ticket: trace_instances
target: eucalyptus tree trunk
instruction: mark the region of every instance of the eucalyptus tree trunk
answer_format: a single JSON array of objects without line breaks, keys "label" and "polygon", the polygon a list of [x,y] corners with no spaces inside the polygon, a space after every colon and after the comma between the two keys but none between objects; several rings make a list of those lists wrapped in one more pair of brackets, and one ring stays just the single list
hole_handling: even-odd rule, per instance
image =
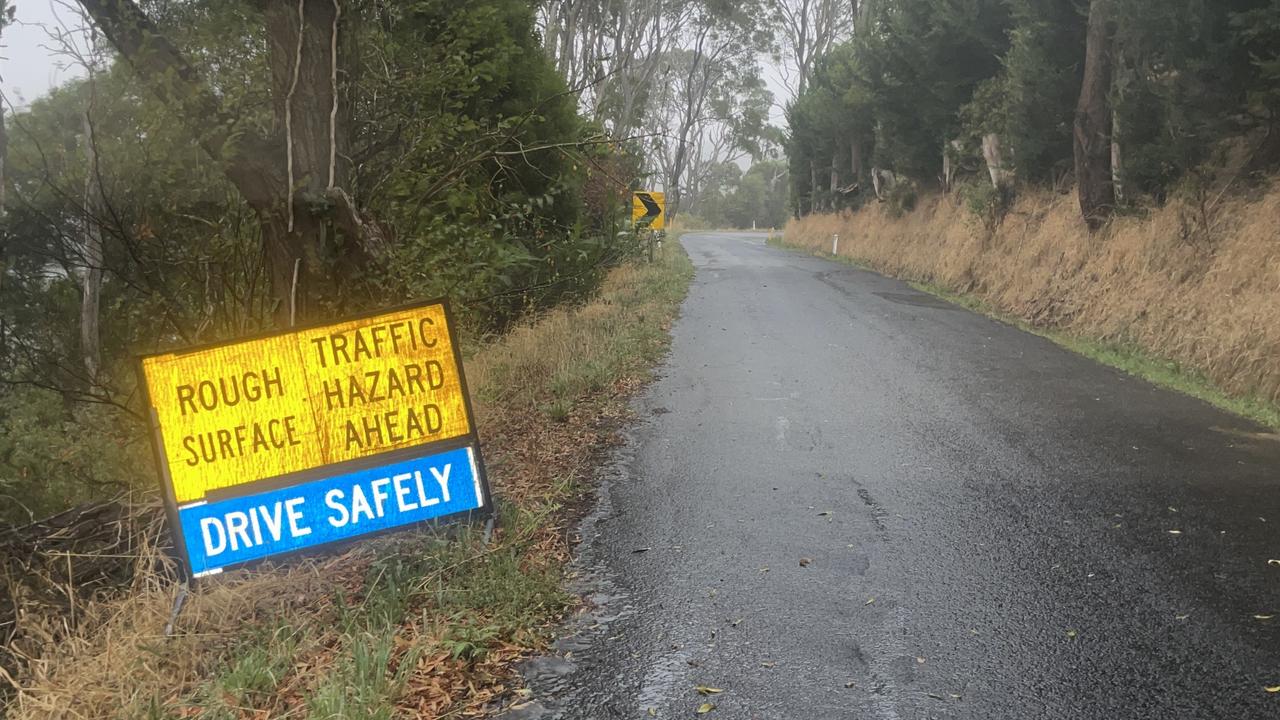
[{"label": "eucalyptus tree trunk", "polygon": [[810,185],[811,189],[810,198],[810,211],[814,213],[821,211],[821,205],[818,194],[819,180],[819,175],[817,166],[815,161],[810,158]]},{"label": "eucalyptus tree trunk", "polygon": [[956,167],[952,157],[952,149],[957,141],[949,141],[944,144],[942,156],[942,183],[943,191],[949,193],[953,186],[957,168]]},{"label": "eucalyptus tree trunk", "polygon": [[1114,210],[1115,198],[1111,162],[1111,137],[1112,121],[1108,98],[1111,82],[1111,31],[1110,26],[1111,0],[1092,0],[1089,10],[1083,83],[1074,119],[1073,137],[1075,172],[1082,215],[1090,230],[1095,231],[1103,225]]},{"label": "eucalyptus tree trunk", "polygon": [[1013,173],[1007,158],[1007,154],[999,135],[995,133],[990,133],[983,136],[982,141],[983,156],[987,166],[990,179],[993,186],[998,189],[1006,187],[1012,183]]},{"label": "eucalyptus tree trunk", "polygon": [[1112,116],[1111,141],[1111,170],[1113,190],[1116,203],[1124,203],[1123,168],[1123,158],[1120,137],[1121,132],[1119,116],[1113,109]]},{"label": "eucalyptus tree trunk", "polygon": [[[4,102],[0,97],[0,219],[3,219],[6,209],[6,189],[5,175],[8,143],[7,132],[5,125]],[[3,268],[0,268],[0,272],[3,272]]]},{"label": "eucalyptus tree trunk", "polygon": [[877,200],[882,201],[886,199],[886,194],[892,186],[894,181],[894,177],[892,172],[878,167],[872,167],[871,172],[873,188]]},{"label": "eucalyptus tree trunk", "polygon": [[356,7],[332,0],[254,0],[265,21],[275,126],[266,136],[246,130],[237,124],[237,108],[228,108],[191,63],[152,22],[133,0],[78,0],[103,33],[152,92],[170,108],[199,146],[214,159],[254,212],[260,223],[277,325],[287,325],[308,316],[321,285],[319,280],[321,247],[340,228],[352,245],[339,248],[349,256],[343,267],[358,267],[386,243],[378,226],[362,216],[346,187],[350,170],[347,149],[350,127],[350,109],[345,88],[353,70],[348,61],[350,45],[342,28],[359,16]]},{"label": "eucalyptus tree trunk", "polygon": [[81,346],[88,387],[91,391],[98,386],[101,360],[100,327],[100,299],[103,280],[103,256],[102,239],[99,221],[102,210],[102,193],[99,181],[99,169],[97,153],[90,113],[87,109],[82,118],[86,169],[83,200],[83,226],[81,254],[82,263],[81,284],[80,332]]},{"label": "eucalyptus tree trunk", "polygon": [[[0,92],[0,220],[4,219],[6,208],[6,167],[8,143],[7,131],[5,123],[5,99]],[[12,20],[12,8],[6,0],[0,0],[0,36],[5,28]],[[2,284],[2,276],[7,271],[0,258],[0,284]]]},{"label": "eucalyptus tree trunk", "polygon": [[835,202],[839,189],[839,174],[838,170],[839,154],[833,151],[831,162],[829,184],[830,202],[830,206],[833,211],[836,207]]},{"label": "eucalyptus tree trunk", "polygon": [[865,181],[865,170],[863,158],[863,150],[861,141],[856,137],[850,140],[850,149],[851,171],[853,178],[853,182],[860,186]]}]

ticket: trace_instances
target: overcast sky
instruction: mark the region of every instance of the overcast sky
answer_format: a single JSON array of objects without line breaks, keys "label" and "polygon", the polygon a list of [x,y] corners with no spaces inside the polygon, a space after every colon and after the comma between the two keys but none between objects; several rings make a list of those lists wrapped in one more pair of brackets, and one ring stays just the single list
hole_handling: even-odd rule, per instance
[{"label": "overcast sky", "polygon": [[[0,55],[0,88],[8,102],[17,107],[23,107],[55,86],[84,74],[82,70],[50,50],[53,45],[45,27],[75,28],[79,23],[75,2],[71,0],[13,0],[16,10],[16,23],[3,31]],[[781,108],[788,95],[778,71],[767,56],[761,56],[767,86],[775,95],[776,103],[771,113],[771,121],[777,126],[785,126],[785,119]]]},{"label": "overcast sky", "polygon": [[0,87],[9,103],[19,107],[25,106],[54,86],[83,74],[48,49],[53,45],[44,27],[74,27],[80,23],[78,17],[66,4],[55,0],[15,0],[12,4],[16,5],[16,23],[5,29],[1,38],[3,47],[0,51]]}]

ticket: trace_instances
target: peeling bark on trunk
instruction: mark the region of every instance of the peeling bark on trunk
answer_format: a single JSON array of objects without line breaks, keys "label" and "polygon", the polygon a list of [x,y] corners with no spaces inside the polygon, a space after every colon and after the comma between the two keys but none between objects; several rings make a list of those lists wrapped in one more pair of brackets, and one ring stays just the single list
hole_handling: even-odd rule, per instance
[{"label": "peeling bark on trunk", "polygon": [[103,255],[101,231],[98,222],[101,213],[102,201],[101,189],[98,179],[98,162],[90,115],[88,111],[82,116],[86,170],[83,204],[84,209],[82,247],[80,334],[83,362],[90,392],[97,387],[101,360],[100,337],[100,300],[103,277]]},{"label": "peeling bark on trunk", "polygon": [[1122,177],[1123,172],[1122,153],[1121,145],[1119,141],[1120,135],[1120,121],[1118,115],[1112,110],[1111,143],[1111,173],[1114,197],[1116,203],[1124,203],[1124,191]]},{"label": "peeling bark on trunk", "polygon": [[347,47],[339,24],[356,10],[341,13],[332,0],[255,0],[266,22],[276,128],[269,137],[260,137],[238,129],[235,114],[228,110],[182,53],[155,26],[133,0],[79,0],[84,8],[125,60],[161,101],[171,108],[205,152],[215,159],[259,219],[278,326],[308,317],[315,298],[327,230],[333,225],[368,233],[352,239],[349,262],[335,262],[340,267],[355,267],[384,243],[377,224],[360,217],[352,202],[334,202],[335,191],[344,187],[349,174],[346,152],[350,112],[344,94]]},{"label": "peeling bark on trunk", "polygon": [[266,22],[274,115],[284,143],[275,160],[284,165],[283,188],[276,187],[269,196],[249,200],[261,218],[272,283],[278,303],[276,316],[278,324],[292,323],[310,314],[317,272],[321,265],[322,240],[327,222],[313,209],[325,207],[325,188],[346,183],[349,167],[344,160],[346,132],[335,132],[331,146],[330,125],[346,115],[340,111],[334,118],[335,90],[330,76],[335,59],[330,51],[335,19],[334,3],[318,0],[302,3],[302,15],[295,4],[271,0],[261,3]]},{"label": "peeling bark on trunk", "polygon": [[1082,216],[1091,231],[1095,231],[1103,225],[1114,210],[1115,200],[1111,163],[1111,114],[1107,97],[1111,85],[1110,34],[1110,0],[1092,0],[1089,11],[1084,76],[1073,128],[1075,170]]},{"label": "peeling bark on trunk", "polygon": [[878,200],[882,201],[886,199],[886,195],[896,182],[896,177],[892,171],[874,167],[871,170],[873,189]]},{"label": "peeling bark on trunk", "polygon": [[6,210],[6,184],[5,180],[6,176],[5,172],[6,168],[8,139],[5,124],[4,103],[0,101],[0,218],[4,217]]},{"label": "peeling bark on trunk", "polygon": [[829,186],[831,209],[835,210],[835,203],[839,188],[839,176],[838,167],[839,157],[838,153],[833,152],[830,171]]},{"label": "peeling bark on trunk", "polygon": [[982,141],[983,154],[993,187],[999,189],[1009,186],[1013,179],[1013,174],[1008,164],[1004,148],[998,134],[991,133],[983,136]]},{"label": "peeling bark on trunk", "polygon": [[949,144],[944,144],[942,156],[942,188],[944,193],[949,193],[952,187],[955,171],[948,148]]},{"label": "peeling bark on trunk", "polygon": [[810,212],[815,213],[821,211],[821,204],[818,199],[818,171],[816,163],[811,158],[810,163]]},{"label": "peeling bark on trunk", "polygon": [[862,145],[860,141],[855,138],[850,143],[851,172],[855,183],[861,185],[865,179],[865,170],[863,158]]}]

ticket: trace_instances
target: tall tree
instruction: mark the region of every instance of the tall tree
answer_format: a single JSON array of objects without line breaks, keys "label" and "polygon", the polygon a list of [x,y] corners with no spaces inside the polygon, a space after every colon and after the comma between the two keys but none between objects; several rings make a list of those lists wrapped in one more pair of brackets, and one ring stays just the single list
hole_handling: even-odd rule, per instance
[{"label": "tall tree", "polygon": [[539,15],[545,49],[570,87],[580,92],[583,106],[591,118],[610,131],[616,139],[628,138],[642,120],[641,116],[666,52],[674,46],[699,4],[680,0],[545,0],[541,5]]},{"label": "tall tree", "polygon": [[657,80],[647,114],[646,133],[652,138],[650,163],[660,174],[667,194],[668,217],[674,217],[685,207],[696,202],[697,191],[709,170],[746,153],[756,154],[758,141],[764,133],[771,96],[762,83],[756,56],[763,48],[762,38],[758,33],[755,9],[749,5],[706,3],[698,4],[683,34],[663,58],[663,68]]},{"label": "tall tree", "polygon": [[1112,155],[1111,139],[1112,121],[1109,97],[1111,90],[1113,28],[1111,18],[1111,0],[1092,0],[1089,9],[1084,75],[1074,121],[1074,160],[1080,208],[1085,221],[1092,231],[1100,228],[1114,210],[1115,200],[1111,163]]},{"label": "tall tree", "polygon": [[361,252],[372,252],[378,238],[377,226],[362,217],[345,185],[349,175],[347,111],[344,85],[350,73],[342,28],[354,18],[354,12],[343,13],[341,1],[299,0],[296,4],[273,0],[255,0],[266,29],[274,127],[265,135],[238,122],[234,108],[227,108],[190,61],[157,27],[133,0],[80,0],[85,10],[151,91],[169,107],[197,143],[214,160],[258,216],[278,323],[284,325],[307,315],[319,288],[318,275],[323,242],[340,228]]},{"label": "tall tree", "polygon": [[[6,201],[5,165],[8,155],[8,138],[5,120],[5,109],[6,99],[0,91],[0,220],[5,215]],[[2,36],[5,28],[13,22],[16,8],[6,0],[0,0],[0,36]],[[0,275],[3,275],[3,265],[0,263]]]},{"label": "tall tree", "polygon": [[783,81],[794,98],[806,91],[818,60],[825,55],[837,41],[852,34],[856,1],[852,4],[843,0],[770,0],[771,18],[779,31],[776,39],[780,46],[784,72]]}]

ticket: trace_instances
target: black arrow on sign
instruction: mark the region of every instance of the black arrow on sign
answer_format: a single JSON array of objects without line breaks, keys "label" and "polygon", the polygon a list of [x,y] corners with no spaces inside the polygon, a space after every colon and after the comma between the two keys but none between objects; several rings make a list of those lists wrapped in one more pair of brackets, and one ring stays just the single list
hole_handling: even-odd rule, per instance
[{"label": "black arrow on sign", "polygon": [[649,193],[638,192],[636,195],[646,209],[646,214],[639,219],[640,223],[646,225],[651,224],[653,219],[661,215],[662,209],[652,197]]}]

